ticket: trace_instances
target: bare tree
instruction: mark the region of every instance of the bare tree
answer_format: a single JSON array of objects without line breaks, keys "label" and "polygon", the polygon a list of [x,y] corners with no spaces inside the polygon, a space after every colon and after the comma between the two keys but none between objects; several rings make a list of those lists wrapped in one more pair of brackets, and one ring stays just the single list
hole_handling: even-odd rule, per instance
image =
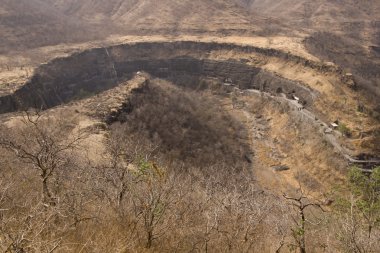
[{"label": "bare tree", "polygon": [[68,163],[70,157],[69,153],[73,151],[87,135],[84,131],[79,130],[68,135],[64,134],[73,128],[73,125],[67,122],[54,121],[49,118],[44,118],[39,112],[31,113],[27,111],[21,121],[23,125],[16,130],[12,129],[5,129],[0,137],[0,147],[4,148],[12,152],[18,159],[38,172],[41,179],[43,198],[43,202],[50,205],[56,204],[56,199],[50,185],[50,180],[57,175],[57,170],[63,169]]},{"label": "bare tree", "polygon": [[343,249],[349,252],[361,253],[374,252],[380,247],[378,237],[380,234],[379,228],[380,222],[380,167],[374,168],[374,169],[370,175],[366,175],[358,168],[352,168],[349,173],[348,178],[349,180],[348,189],[344,189],[344,192],[340,192],[334,207],[336,222],[336,233]]},{"label": "bare tree", "polygon": [[[306,240],[306,235],[307,229],[306,225],[307,223],[311,224],[316,223],[311,221],[311,220],[307,218],[306,210],[313,207],[318,209],[324,212],[324,210],[320,204],[316,202],[311,201],[305,194],[301,186],[297,197],[291,197],[285,194],[282,196],[287,200],[288,200],[291,206],[295,209],[298,214],[292,217],[295,224],[295,228],[292,228],[292,235],[295,241],[296,245],[293,245],[300,249],[300,253],[307,253]],[[319,223],[322,221],[318,221]]]},{"label": "bare tree", "polygon": [[176,202],[180,201],[180,197],[174,194],[175,186],[175,179],[166,175],[165,172],[154,163],[150,163],[145,161],[141,161],[139,168],[142,178],[134,188],[132,194],[134,198],[133,205],[135,215],[138,220],[140,220],[145,234],[146,248],[151,248],[153,244],[153,241],[157,239],[170,229],[170,222],[168,222],[168,216],[170,208],[175,208]]},{"label": "bare tree", "polygon": [[165,232],[169,225],[166,219],[169,210],[179,198],[174,198],[174,191],[175,183],[173,177],[168,175],[165,170],[159,167],[156,163],[151,161],[151,156],[157,147],[150,144],[139,143],[139,141],[130,136],[126,135],[123,127],[119,125],[112,126],[109,138],[105,141],[105,159],[98,165],[94,166],[94,173],[96,184],[93,189],[99,192],[98,196],[106,199],[128,231],[130,238],[139,238],[141,233],[144,239],[146,248],[151,248],[154,240],[160,237]]},{"label": "bare tree", "polygon": [[127,195],[131,193],[132,188],[141,179],[141,175],[136,171],[138,170],[136,166],[143,160],[148,160],[155,148],[151,145],[146,145],[136,140],[131,136],[126,135],[122,126],[116,125],[110,130],[109,137],[105,141],[105,145],[104,158],[97,164],[91,165],[94,169],[94,174],[96,183],[94,191],[100,192],[102,196],[106,198],[114,210],[118,211],[122,211],[123,202]]},{"label": "bare tree", "polygon": [[221,236],[220,241],[221,245],[225,245],[224,251],[252,252],[253,246],[257,246],[258,237],[260,236],[259,229],[261,227],[265,224],[265,221],[270,214],[273,207],[271,203],[271,197],[264,192],[253,185],[249,185],[243,192],[236,189],[229,189],[221,190],[221,193],[215,194],[214,201],[216,200],[215,206],[219,212],[213,212],[217,215],[216,220],[219,221],[215,225],[217,234]]},{"label": "bare tree", "polygon": [[49,206],[40,201],[40,197],[33,192],[27,193],[20,190],[15,182],[7,183],[0,181],[0,187],[1,191],[0,198],[0,250],[3,252],[15,253],[24,252],[53,252],[61,246],[62,239],[67,232],[66,226],[60,226],[57,221],[62,215],[58,208]]}]

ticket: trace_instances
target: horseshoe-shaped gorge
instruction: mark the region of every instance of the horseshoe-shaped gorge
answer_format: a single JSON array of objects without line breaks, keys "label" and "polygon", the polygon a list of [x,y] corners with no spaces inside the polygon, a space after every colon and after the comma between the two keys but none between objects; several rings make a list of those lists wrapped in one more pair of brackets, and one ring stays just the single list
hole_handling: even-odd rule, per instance
[{"label": "horseshoe-shaped gorge", "polygon": [[269,58],[279,59],[289,64],[293,64],[308,68],[324,74],[328,73],[341,77],[340,85],[352,84],[353,80],[345,78],[343,71],[334,66],[316,62],[278,50],[222,43],[208,43],[185,41],[178,42],[146,42],[91,49],[68,57],[56,59],[39,67],[29,81],[22,87],[12,94],[0,98],[1,107],[0,112],[4,113],[31,108],[47,109],[109,90],[130,79],[137,73],[146,72],[153,78],[165,79],[173,84],[188,90],[197,91],[208,89],[222,88],[227,93],[248,93],[253,96],[257,93],[264,94],[271,100],[275,101],[281,99],[293,105],[300,115],[307,114],[305,121],[316,126],[318,130],[327,136],[326,140],[334,147],[351,163],[363,165],[367,170],[380,163],[378,159],[373,155],[361,154],[357,156],[370,158],[362,160],[357,158],[339,143],[331,132],[331,127],[329,123],[318,119],[317,115],[324,116],[313,103],[322,96],[320,92],[299,80],[291,80],[265,69],[265,65]]},{"label": "horseshoe-shaped gorge", "polygon": [[0,252],[58,252],[141,252],[145,253],[166,252],[261,252],[291,253],[380,252],[380,236],[380,1],[374,0],[95,0],[0,0]]}]

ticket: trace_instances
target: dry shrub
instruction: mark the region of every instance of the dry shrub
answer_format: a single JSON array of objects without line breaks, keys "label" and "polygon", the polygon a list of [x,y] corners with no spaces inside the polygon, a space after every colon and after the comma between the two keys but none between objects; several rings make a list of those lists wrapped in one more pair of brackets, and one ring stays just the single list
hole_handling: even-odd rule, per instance
[{"label": "dry shrub", "polygon": [[216,164],[223,164],[235,167],[243,167],[245,162],[244,157],[250,150],[247,144],[247,133],[243,126],[238,122],[222,107],[217,99],[211,97],[206,93],[198,93],[178,88],[163,81],[153,81],[134,92],[128,102],[128,110],[117,117],[125,126],[126,135],[136,136],[140,139],[149,140],[159,147],[159,151],[170,161],[181,161],[188,165],[201,166],[208,166]]}]

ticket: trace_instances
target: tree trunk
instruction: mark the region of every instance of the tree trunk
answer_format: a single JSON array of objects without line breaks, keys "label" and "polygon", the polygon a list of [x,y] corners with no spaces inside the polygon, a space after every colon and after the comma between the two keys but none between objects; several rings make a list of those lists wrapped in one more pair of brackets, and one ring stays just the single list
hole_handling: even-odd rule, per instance
[{"label": "tree trunk", "polygon": [[147,241],[146,248],[148,248],[148,249],[152,247],[153,236],[153,232],[149,229],[147,233]]},{"label": "tree trunk", "polygon": [[55,201],[54,201],[51,193],[48,187],[48,185],[47,178],[44,178],[42,182],[43,188],[43,202],[46,204],[51,205],[55,205]]},{"label": "tree trunk", "polygon": [[300,243],[300,252],[302,253],[306,253],[306,249],[305,234],[305,221],[306,223],[305,215],[303,210],[301,210],[301,226]]}]

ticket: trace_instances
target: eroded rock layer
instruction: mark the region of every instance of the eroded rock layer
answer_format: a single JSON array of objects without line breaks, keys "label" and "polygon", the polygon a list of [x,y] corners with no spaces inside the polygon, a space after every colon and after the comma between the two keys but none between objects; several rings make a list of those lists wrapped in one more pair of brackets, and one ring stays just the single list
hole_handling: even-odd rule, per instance
[{"label": "eroded rock layer", "polygon": [[167,79],[179,85],[193,89],[199,88],[200,81],[206,78],[213,78],[222,84],[226,83],[241,89],[258,89],[269,92],[291,94],[300,98],[304,104],[311,104],[316,92],[296,82],[281,77],[257,67],[235,59],[215,59],[209,56],[215,51],[231,50],[242,53],[256,53],[288,59],[324,71],[338,71],[337,69],[313,62],[275,50],[227,44],[191,42],[159,43],[152,42],[123,45],[106,48],[91,49],[65,58],[56,59],[39,67],[31,79],[22,87],[13,94],[0,98],[0,113],[10,112],[32,107],[43,108],[49,108],[98,93],[116,86],[120,82],[130,79],[137,71],[144,71],[154,76]]}]

